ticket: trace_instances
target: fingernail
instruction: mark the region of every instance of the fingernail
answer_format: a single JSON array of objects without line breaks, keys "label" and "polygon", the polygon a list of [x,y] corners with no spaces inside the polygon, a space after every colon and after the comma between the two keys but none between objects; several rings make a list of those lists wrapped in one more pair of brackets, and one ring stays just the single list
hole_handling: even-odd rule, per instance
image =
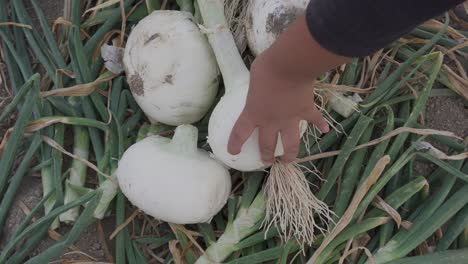
[{"label": "fingernail", "polygon": [[327,124],[323,124],[325,125],[321,125],[320,128],[321,132],[324,133],[328,133],[330,129],[329,130],[329,125]]},{"label": "fingernail", "polygon": [[240,149],[235,146],[231,145],[233,144],[228,144],[227,150],[229,154],[234,155],[238,155],[240,153]]},{"label": "fingernail", "polygon": [[232,155],[237,155],[241,152],[240,151],[234,150],[230,149],[232,150],[228,149],[228,153]]}]

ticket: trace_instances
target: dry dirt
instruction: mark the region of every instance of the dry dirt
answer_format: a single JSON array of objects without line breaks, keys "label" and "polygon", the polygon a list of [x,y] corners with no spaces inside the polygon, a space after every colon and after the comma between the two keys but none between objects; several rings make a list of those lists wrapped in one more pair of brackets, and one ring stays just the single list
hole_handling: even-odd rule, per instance
[{"label": "dry dirt", "polygon": [[465,107],[463,98],[459,97],[432,97],[427,104],[425,121],[427,126],[434,129],[445,130],[450,131],[463,138],[468,137],[468,108]]},{"label": "dry dirt", "polygon": [[[464,105],[463,99],[456,97],[439,97],[430,99],[427,108],[425,115],[426,126],[431,128],[451,131],[462,137],[468,136],[468,110]],[[23,203],[29,208],[33,208],[42,195],[41,183],[40,178],[33,176],[27,176],[22,184],[11,212],[4,229],[3,236],[0,245],[5,242],[18,225],[24,219],[25,214],[19,205]],[[79,250],[91,256],[97,260],[103,261],[108,260],[105,255],[104,246],[97,235],[97,225],[95,224],[87,229],[79,240],[75,245]],[[40,3],[51,21],[62,14],[62,1],[40,0]],[[106,237],[108,237],[115,227],[112,216],[102,222]],[[0,113],[8,101],[7,97],[9,94],[6,90],[5,86],[0,84]],[[30,254],[34,256],[50,246],[54,241],[49,238],[42,242],[37,249]],[[5,129],[11,126],[14,114],[10,120],[0,124],[0,136],[3,136]],[[66,234],[70,227],[61,227],[57,232],[61,234]],[[106,241],[112,252],[113,242]],[[67,256],[72,256],[76,257],[80,255],[76,253]]]}]

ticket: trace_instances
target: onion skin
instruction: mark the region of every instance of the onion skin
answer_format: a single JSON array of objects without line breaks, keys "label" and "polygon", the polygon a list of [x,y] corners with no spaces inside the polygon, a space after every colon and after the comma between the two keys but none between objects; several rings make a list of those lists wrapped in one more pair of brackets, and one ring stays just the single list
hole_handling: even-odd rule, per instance
[{"label": "onion skin", "polygon": [[130,147],[124,154],[121,159],[116,173],[120,188],[130,202],[146,213],[158,219],[175,224],[191,224],[209,222],[223,207],[227,201],[231,188],[231,180],[229,172],[223,165],[211,158],[208,152],[197,148],[197,129],[190,125],[182,125],[177,128],[173,139],[156,136],[146,138]]},{"label": "onion skin", "polygon": [[246,28],[248,44],[251,51],[257,56],[271,46],[277,38],[287,27],[290,23],[294,21],[297,17],[305,12],[309,0],[250,0],[247,12]]},{"label": "onion skin", "polygon": [[[237,170],[244,171],[255,171],[264,169],[267,167],[262,160],[259,146],[258,129],[256,129],[242,147],[241,152],[237,155],[232,155],[227,151],[227,147],[230,135],[233,128],[245,105],[248,91],[248,83],[237,83],[237,87],[229,92],[223,97],[215,108],[211,116],[208,128],[208,141],[215,156],[218,159],[228,166]],[[275,153],[276,157],[282,156],[284,152],[282,141],[280,135],[277,142]],[[305,133],[308,124],[305,120],[300,123],[301,136]]]},{"label": "onion skin", "polygon": [[193,20],[193,16],[189,13],[178,11],[155,11],[138,23],[130,34],[125,50],[123,60],[130,87],[135,100],[153,123],[158,122],[175,126],[194,123],[200,120],[208,111],[213,103],[218,90],[218,78],[219,72],[214,55],[207,40]]}]

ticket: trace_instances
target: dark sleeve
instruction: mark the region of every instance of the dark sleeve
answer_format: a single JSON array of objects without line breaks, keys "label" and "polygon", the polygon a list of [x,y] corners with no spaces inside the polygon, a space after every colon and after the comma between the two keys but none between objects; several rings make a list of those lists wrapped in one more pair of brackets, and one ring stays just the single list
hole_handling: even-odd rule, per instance
[{"label": "dark sleeve", "polygon": [[327,49],[336,54],[348,57],[361,57],[369,55],[391,43],[410,31],[419,24],[427,20],[443,13],[458,4],[463,2],[463,0],[311,0],[308,6],[306,16],[309,29],[313,37],[323,48]]}]

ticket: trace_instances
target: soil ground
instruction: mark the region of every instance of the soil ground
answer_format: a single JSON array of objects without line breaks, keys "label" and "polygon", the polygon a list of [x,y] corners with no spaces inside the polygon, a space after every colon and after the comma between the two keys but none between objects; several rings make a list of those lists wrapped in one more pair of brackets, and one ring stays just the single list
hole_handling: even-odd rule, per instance
[{"label": "soil ground", "polygon": [[[468,110],[464,105],[463,99],[458,97],[438,97],[430,99],[426,109],[425,118],[426,126],[430,128],[451,131],[462,137],[468,136]],[[33,208],[41,198],[42,194],[41,182],[39,177],[32,175],[25,178],[18,193],[9,217],[6,224],[3,228],[3,235],[0,242],[0,246],[8,240],[12,233],[25,217],[25,214],[21,206],[23,204],[29,208]],[[85,231],[75,245],[77,250],[66,255],[67,258],[71,257],[75,258],[80,256],[80,251],[91,256],[97,261],[109,261],[110,259],[106,255],[104,242],[112,249],[113,241],[103,241],[97,234],[98,224],[94,224]],[[62,15],[63,1],[45,0],[38,1],[47,15],[50,21]],[[8,102],[9,93],[4,85],[0,82],[0,113]],[[112,216],[101,222],[106,237],[107,239],[115,227]],[[38,248],[31,253],[31,255],[36,255],[49,247],[54,241],[49,238],[41,243]],[[14,114],[10,119],[0,124],[0,135],[2,137],[7,128],[11,126],[14,120]],[[70,227],[62,227],[57,231],[61,234],[67,233]],[[3,83],[7,81],[3,79]]]}]

